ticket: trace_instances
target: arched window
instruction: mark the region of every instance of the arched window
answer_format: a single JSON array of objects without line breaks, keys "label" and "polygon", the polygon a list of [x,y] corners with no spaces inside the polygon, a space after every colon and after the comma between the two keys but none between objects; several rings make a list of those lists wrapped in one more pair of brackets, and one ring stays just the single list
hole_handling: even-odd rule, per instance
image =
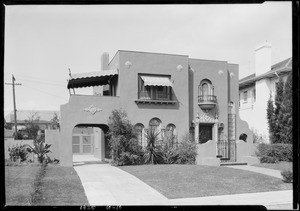
[{"label": "arched window", "polygon": [[160,133],[159,138],[161,139],[162,136],[161,131],[162,128],[161,127],[162,123],[160,119],[156,118],[152,118],[149,122],[149,130],[153,130],[157,133]]},{"label": "arched window", "polygon": [[244,133],[243,133],[239,136],[239,140],[244,140],[242,141],[247,142],[247,135]]},{"label": "arched window", "polygon": [[165,131],[165,135],[168,139],[172,139],[173,143],[173,144],[177,142],[177,135],[176,126],[173,124],[171,123],[167,125]]},{"label": "arched window", "polygon": [[140,123],[138,123],[133,127],[135,128],[137,132],[137,136],[138,142],[142,147],[143,145],[143,133],[144,125]]},{"label": "arched window", "polygon": [[199,96],[201,96],[206,99],[207,98],[209,98],[209,96],[213,96],[214,94],[214,88],[210,80],[206,79],[202,80],[199,86],[199,88],[198,92]]}]

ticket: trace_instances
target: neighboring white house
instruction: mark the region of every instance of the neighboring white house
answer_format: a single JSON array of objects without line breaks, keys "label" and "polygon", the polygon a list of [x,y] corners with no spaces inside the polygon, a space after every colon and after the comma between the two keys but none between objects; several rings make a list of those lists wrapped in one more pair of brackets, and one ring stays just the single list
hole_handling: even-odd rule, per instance
[{"label": "neighboring white house", "polygon": [[255,50],[255,73],[248,76],[239,80],[239,98],[240,96],[239,110],[241,119],[242,119],[248,122],[250,128],[260,136],[263,138],[266,143],[269,143],[269,134],[267,120],[267,102],[271,94],[274,101],[276,89],[276,84],[281,76],[285,82],[289,73],[292,71],[292,58],[289,58],[273,65],[271,65],[271,52],[272,46],[267,42],[262,45],[258,46]]}]

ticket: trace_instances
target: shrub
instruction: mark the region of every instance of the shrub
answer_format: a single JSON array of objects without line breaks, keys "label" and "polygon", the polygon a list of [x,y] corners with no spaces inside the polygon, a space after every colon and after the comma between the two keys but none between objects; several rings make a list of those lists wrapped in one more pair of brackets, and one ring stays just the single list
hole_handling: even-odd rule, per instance
[{"label": "shrub", "polygon": [[260,157],[260,162],[263,163],[277,163],[278,161],[279,160],[274,157],[268,156],[262,156],[264,157]]},{"label": "shrub", "polygon": [[29,148],[29,152],[32,152],[38,156],[38,161],[41,163],[45,162],[44,161],[47,157],[47,153],[52,152],[48,149],[51,147],[51,143],[50,145],[46,144],[43,142],[36,142],[35,144],[34,142],[34,147],[29,146],[31,145],[27,145]]},{"label": "shrub", "polygon": [[24,145],[19,145],[13,146],[8,148],[10,159],[10,160],[15,162],[18,159],[20,159],[21,162],[26,161],[29,152],[26,144],[22,144]]},{"label": "shrub", "polygon": [[143,156],[144,162],[150,164],[148,163],[155,164],[160,164],[164,162],[164,158],[163,154],[162,147],[159,143],[158,145],[158,137],[160,133],[152,129],[147,129],[145,133],[145,137],[147,141],[147,145]]},{"label": "shrub", "polygon": [[178,157],[177,161],[174,163],[181,164],[195,164],[197,153],[197,145],[188,133],[186,133],[182,138],[181,142],[179,144],[177,149]]},{"label": "shrub", "polygon": [[[291,162],[293,159],[292,145],[290,144],[266,144],[262,143],[264,144],[259,144],[257,148],[256,155],[261,159],[259,160],[263,163],[264,162],[271,163],[272,161],[276,162],[277,161],[284,161]],[[272,159],[270,158],[271,156],[272,158]]]},{"label": "shrub", "polygon": [[127,113],[123,110],[120,109],[118,110],[115,109],[110,116],[108,122],[109,130],[107,136],[109,142],[109,146],[111,150],[112,164],[115,165],[125,165],[140,164],[142,161],[142,148],[138,145],[137,136],[133,126],[130,122],[127,117]]},{"label": "shrub", "polygon": [[281,170],[281,174],[283,178],[283,181],[286,182],[290,183],[293,182],[293,172],[290,170],[283,170],[282,172]]},{"label": "shrub", "polygon": [[176,136],[172,134],[171,136],[165,136],[163,141],[162,144],[162,150],[164,162],[166,164],[171,164],[176,163],[176,162],[178,159],[178,154],[177,149],[178,147],[176,143],[177,142],[177,138]]}]

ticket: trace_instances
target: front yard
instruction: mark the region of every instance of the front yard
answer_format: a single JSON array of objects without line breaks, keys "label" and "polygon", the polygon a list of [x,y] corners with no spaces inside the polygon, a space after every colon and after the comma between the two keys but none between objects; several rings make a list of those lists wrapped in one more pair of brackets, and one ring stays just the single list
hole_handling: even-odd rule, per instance
[{"label": "front yard", "polygon": [[218,195],[234,194],[273,191],[284,190],[292,190],[292,183],[284,183],[282,180],[261,174],[225,167],[202,166],[198,165],[142,165],[140,166],[123,166],[119,168],[135,176],[155,189],[170,199],[179,198],[198,197]]},{"label": "front yard", "polygon": [[[41,180],[39,188],[34,186],[36,177],[42,165],[32,164],[17,166],[5,166],[5,178],[6,200],[7,205],[21,206],[24,205],[48,205],[52,206],[61,205],[88,205],[88,201],[78,175],[72,167],[62,167],[58,165],[47,165],[45,176]],[[41,196],[38,200],[32,201],[32,198],[36,189],[40,192]]]}]

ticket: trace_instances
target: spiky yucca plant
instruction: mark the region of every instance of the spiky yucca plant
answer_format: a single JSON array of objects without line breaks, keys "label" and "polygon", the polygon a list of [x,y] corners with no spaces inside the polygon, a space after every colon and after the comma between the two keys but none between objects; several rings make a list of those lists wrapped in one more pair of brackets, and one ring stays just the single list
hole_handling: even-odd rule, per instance
[{"label": "spiky yucca plant", "polygon": [[145,163],[158,164],[163,162],[163,156],[161,150],[161,148],[158,144],[157,146],[158,137],[160,133],[152,129],[147,129],[145,133],[145,136],[147,141],[147,145],[143,156],[144,160]]},{"label": "spiky yucca plant", "polygon": [[52,151],[49,150],[49,149],[51,145],[52,144],[48,145],[50,144],[46,144],[43,142],[36,142],[35,144],[34,142],[34,147],[29,146],[31,145],[27,145],[29,148],[29,150],[27,151],[35,153],[38,157],[38,161],[41,163],[43,163],[44,159],[46,158],[46,154]]}]

